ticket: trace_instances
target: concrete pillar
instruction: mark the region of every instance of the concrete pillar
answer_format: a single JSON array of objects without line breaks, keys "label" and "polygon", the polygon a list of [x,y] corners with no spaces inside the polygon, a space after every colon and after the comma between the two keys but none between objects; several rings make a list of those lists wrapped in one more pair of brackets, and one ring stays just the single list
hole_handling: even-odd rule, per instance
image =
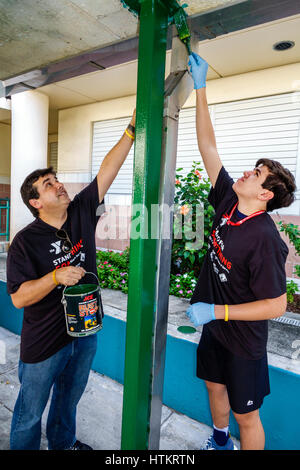
[{"label": "concrete pillar", "polygon": [[17,232],[31,222],[34,218],[23,202],[20,193],[20,188],[26,176],[36,169],[47,167],[48,127],[48,118],[49,100],[48,96],[34,90],[12,95],[11,102],[11,127],[12,131],[11,148],[11,207],[10,230],[10,242]]}]

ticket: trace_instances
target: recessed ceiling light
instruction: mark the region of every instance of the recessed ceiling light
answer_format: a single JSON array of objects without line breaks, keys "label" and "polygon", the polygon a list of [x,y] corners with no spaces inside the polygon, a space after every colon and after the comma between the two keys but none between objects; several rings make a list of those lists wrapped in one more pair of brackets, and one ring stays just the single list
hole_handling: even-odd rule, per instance
[{"label": "recessed ceiling light", "polygon": [[295,42],[290,40],[286,40],[288,41],[281,41],[273,45],[273,49],[277,51],[285,51],[289,49],[290,49],[295,46]]}]

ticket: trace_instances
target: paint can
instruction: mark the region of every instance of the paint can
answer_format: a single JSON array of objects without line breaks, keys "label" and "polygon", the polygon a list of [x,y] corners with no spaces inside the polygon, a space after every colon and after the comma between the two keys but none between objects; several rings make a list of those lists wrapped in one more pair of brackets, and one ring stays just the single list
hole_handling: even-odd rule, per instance
[{"label": "paint can", "polygon": [[79,284],[72,286],[66,286],[63,291],[62,299],[62,303],[64,307],[67,332],[70,336],[79,337],[90,335],[95,333],[102,329],[103,308],[101,299],[99,279],[93,272],[87,272],[85,274],[91,274],[96,277],[98,285],[94,284]]}]

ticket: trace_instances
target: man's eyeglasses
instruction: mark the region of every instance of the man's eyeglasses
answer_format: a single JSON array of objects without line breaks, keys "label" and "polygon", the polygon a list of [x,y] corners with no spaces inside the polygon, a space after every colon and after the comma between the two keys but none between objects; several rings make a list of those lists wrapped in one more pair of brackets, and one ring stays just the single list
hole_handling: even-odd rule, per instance
[{"label": "man's eyeglasses", "polygon": [[63,242],[61,246],[62,251],[65,253],[69,253],[72,249],[73,245],[67,233],[64,229],[60,229],[56,232],[56,236],[60,239],[64,241]]}]

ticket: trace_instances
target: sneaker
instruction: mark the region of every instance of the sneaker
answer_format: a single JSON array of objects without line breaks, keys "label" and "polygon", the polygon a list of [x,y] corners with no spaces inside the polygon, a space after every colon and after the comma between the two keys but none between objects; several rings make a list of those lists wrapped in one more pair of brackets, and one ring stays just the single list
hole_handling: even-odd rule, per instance
[{"label": "sneaker", "polygon": [[77,440],[74,444],[73,446],[66,450],[94,450],[91,447],[86,444],[82,443],[81,442]]},{"label": "sneaker", "polygon": [[201,448],[201,450],[237,450],[237,448],[234,444],[231,438],[229,436],[227,443],[223,446],[219,446],[214,439],[213,436],[210,436],[205,442]]}]

